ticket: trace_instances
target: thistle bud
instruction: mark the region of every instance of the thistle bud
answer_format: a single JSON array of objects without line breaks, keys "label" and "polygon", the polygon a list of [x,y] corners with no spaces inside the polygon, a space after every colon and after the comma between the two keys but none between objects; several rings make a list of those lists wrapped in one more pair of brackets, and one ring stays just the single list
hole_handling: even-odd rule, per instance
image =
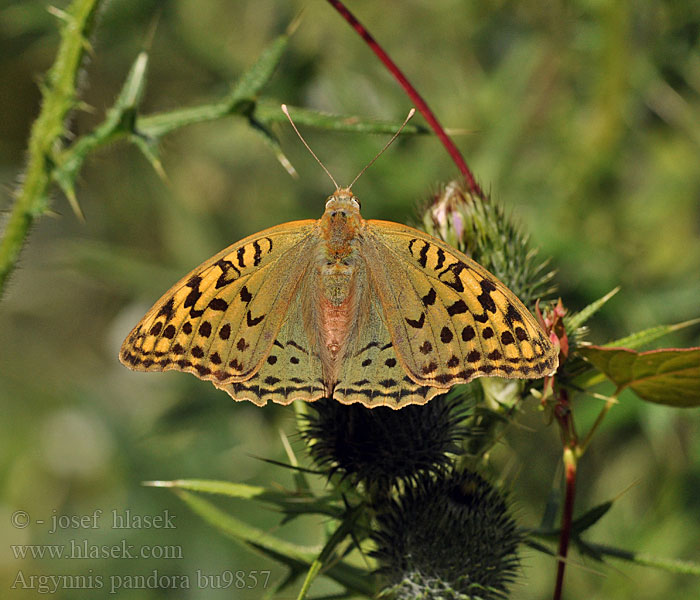
[{"label": "thistle bud", "polygon": [[335,401],[321,400],[311,404],[301,435],[307,442],[310,454],[315,463],[330,474],[338,473],[354,482],[381,489],[388,489],[397,481],[413,480],[421,475],[446,471],[455,455],[460,452],[460,443],[468,433],[463,424],[467,411],[463,403],[438,396],[425,405],[407,406],[398,411],[383,406],[370,410],[358,404],[344,405]]},{"label": "thistle bud", "polygon": [[508,586],[515,577],[519,563],[516,552],[522,537],[508,511],[506,502],[494,487],[476,473],[466,471],[441,477],[423,477],[406,486],[399,498],[387,502],[377,516],[377,527],[372,536],[378,548],[373,553],[380,565],[379,574],[384,577],[386,584],[380,597],[398,600],[438,598],[466,600],[505,598]]}]

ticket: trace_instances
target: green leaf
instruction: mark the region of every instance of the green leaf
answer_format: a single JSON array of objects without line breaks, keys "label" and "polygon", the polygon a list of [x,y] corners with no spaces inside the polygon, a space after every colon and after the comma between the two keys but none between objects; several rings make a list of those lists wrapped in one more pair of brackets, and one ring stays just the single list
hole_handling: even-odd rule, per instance
[{"label": "green leaf", "polygon": [[587,359],[617,385],[619,390],[629,387],[642,399],[651,402],[678,407],[692,407],[700,405],[700,348],[654,350],[640,353],[626,348],[610,348],[598,346],[587,346],[578,349],[579,353]]},{"label": "green leaf", "polygon": [[287,45],[289,38],[288,34],[283,34],[274,40],[263,52],[256,62],[243,73],[226,98],[221,101],[189,108],[175,110],[139,118],[137,122],[136,129],[147,137],[159,138],[172,131],[191,124],[215,120],[234,114],[249,116],[254,114],[256,107],[256,96],[272,75]]},{"label": "green leaf", "polygon": [[670,325],[660,325],[643,330],[604,344],[603,347],[610,348],[637,348],[641,346],[646,345],[665,335],[691,326],[700,323],[700,318]]},{"label": "green leaf", "polygon": [[277,159],[290,176],[298,179],[298,175],[295,169],[287,157],[283,152],[279,141],[272,131],[262,122],[253,117],[249,117],[249,123],[254,131],[258,133],[266,144],[268,145],[275,155]]},{"label": "green leaf", "polygon": [[226,496],[246,500],[254,500],[276,506],[288,515],[311,514],[322,514],[339,519],[343,518],[345,514],[345,509],[333,503],[334,499],[330,496],[318,498],[310,494],[292,492],[285,490],[272,490],[259,486],[212,480],[190,479],[188,480],[158,481],[144,482],[144,485],[155,487],[164,487]]},{"label": "green leaf", "polygon": [[[370,119],[351,115],[341,115],[317,111],[288,105],[289,111],[296,125],[315,127],[326,130],[347,132],[393,134],[401,126],[402,121],[396,122]],[[268,99],[260,99],[256,105],[255,117],[264,123],[281,122],[287,122],[287,118],[281,111],[281,103]],[[430,133],[429,129],[421,125],[408,123],[402,131],[402,135],[409,134],[426,134]]]},{"label": "green leaf", "polygon": [[[116,139],[133,134],[137,110],[145,88],[148,62],[148,56],[146,52],[141,52],[132,65],[120,92],[115,101],[114,105],[108,110],[104,121],[90,133],[81,137],[69,148],[63,151],[57,158],[57,164],[52,173],[53,178],[66,194],[72,203],[73,190],[77,176],[88,154],[97,148]],[[153,149],[149,149],[145,142],[138,145],[158,171],[157,157],[154,153]]]},{"label": "green leaf", "polygon": [[[180,489],[174,491],[191,509],[208,523],[232,539],[243,543],[297,571],[309,569],[322,549],[299,546],[279,538],[268,532],[250,525],[223,511],[206,500],[185,490]],[[375,590],[365,571],[343,562],[338,562],[328,567],[324,574],[348,589],[369,596],[373,595]]]},{"label": "green leaf", "polygon": [[574,520],[572,524],[572,532],[579,535],[599,521],[610,509],[613,505],[613,501],[607,501],[592,508],[582,515]]},{"label": "green leaf", "polygon": [[[601,561],[606,558],[614,558],[642,566],[648,566],[674,573],[688,575],[700,576],[700,564],[696,562],[676,560],[656,557],[606,545],[594,543],[575,538],[574,541],[579,549],[584,555],[593,557],[597,560]],[[556,552],[530,538],[526,538],[523,543],[529,547],[550,556],[556,556]],[[552,537],[549,533],[535,532],[530,532],[530,535],[541,537]]]},{"label": "green leaf", "polygon": [[289,41],[289,32],[277,37],[262,53],[256,62],[244,72],[235,85],[229,97],[228,103],[231,109],[240,101],[246,99],[254,99],[272,76],[281,59]]},{"label": "green leaf", "polygon": [[352,535],[356,521],[364,513],[364,506],[360,505],[348,511],[345,516],[342,522],[330,537],[319,555],[314,561],[309,569],[306,577],[298,596],[297,600],[304,600],[312,583],[322,568],[327,566],[330,561],[335,558],[335,550],[338,546],[347,536]]}]

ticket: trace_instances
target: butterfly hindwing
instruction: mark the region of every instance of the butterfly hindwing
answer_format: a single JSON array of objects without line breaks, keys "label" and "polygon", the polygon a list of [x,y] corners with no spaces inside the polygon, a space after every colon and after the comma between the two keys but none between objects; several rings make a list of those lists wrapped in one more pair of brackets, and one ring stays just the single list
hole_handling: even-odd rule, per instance
[{"label": "butterfly hindwing", "polygon": [[481,376],[497,376],[509,378],[538,378],[551,373],[557,366],[557,352],[529,312],[511,291],[477,263],[426,233],[394,223],[379,221],[367,221],[371,235],[366,236],[367,264],[385,315],[386,322],[399,359],[415,383],[441,388],[448,388],[457,383],[464,383]]},{"label": "butterfly hindwing", "polygon": [[368,294],[365,322],[357,331],[351,351],[344,359],[341,377],[334,390],[334,398],[345,405],[358,402],[369,408],[380,406],[388,406],[397,409],[408,404],[423,404],[435,395],[444,391],[418,384],[409,377],[399,361],[387,327],[383,320],[381,307],[376,296]]},{"label": "butterfly hindwing", "polygon": [[313,401],[325,396],[325,388],[322,376],[322,368],[317,352],[312,351],[312,345],[309,340],[303,323],[302,306],[302,293],[299,289],[291,302],[284,322],[276,337],[270,350],[258,371],[246,381],[225,383],[213,382],[217,387],[225,391],[235,400],[249,400],[260,406],[264,405],[269,401],[285,405],[295,400]]},{"label": "butterfly hindwing", "polygon": [[309,247],[314,243],[310,234],[317,221],[307,220],[280,225],[251,236],[227,248],[198,267],[172,287],[151,309],[125,340],[120,353],[121,362],[132,369],[146,371],[181,370],[218,383],[244,381],[254,375],[269,353],[286,317],[289,307],[310,260]]}]

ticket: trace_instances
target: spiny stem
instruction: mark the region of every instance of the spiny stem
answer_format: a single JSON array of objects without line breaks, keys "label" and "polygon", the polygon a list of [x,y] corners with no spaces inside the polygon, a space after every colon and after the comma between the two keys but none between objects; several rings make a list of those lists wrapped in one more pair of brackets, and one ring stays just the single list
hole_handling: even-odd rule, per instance
[{"label": "spiny stem", "polygon": [[475,179],[459,150],[448,136],[428,105],[399,68],[386,53],[370,33],[344,5],[340,0],[327,0],[358,33],[401,85],[434,131],[464,177],[470,193],[485,199],[484,193]]},{"label": "spiny stem", "polygon": [[65,21],[61,33],[61,40],[54,64],[49,71],[42,87],[43,104],[39,115],[32,127],[28,147],[28,161],[23,183],[18,192],[0,244],[0,295],[8,278],[14,269],[25,240],[36,217],[41,216],[48,208],[48,191],[51,181],[52,158],[60,138],[64,131],[64,120],[75,104],[78,72],[85,52],[89,45],[88,38],[94,23],[100,0],[74,0],[70,7],[59,15]]}]

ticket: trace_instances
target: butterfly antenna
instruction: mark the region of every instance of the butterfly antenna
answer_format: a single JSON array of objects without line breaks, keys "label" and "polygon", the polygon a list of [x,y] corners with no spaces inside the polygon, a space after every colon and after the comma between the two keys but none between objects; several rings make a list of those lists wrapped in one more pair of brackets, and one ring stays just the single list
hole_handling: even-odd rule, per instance
[{"label": "butterfly antenna", "polygon": [[286,104],[282,104],[281,109],[288,119],[296,133],[304,145],[311,154],[329,177],[335,186],[336,190],[340,190],[340,187],[329,171],[316,155],[305,140],[299,131],[292,119],[287,108]]},{"label": "butterfly antenna", "polygon": [[356,182],[371,165],[378,159],[395,140],[404,128],[415,113],[415,108],[412,108],[409,112],[406,118],[403,123],[389,141],[385,145],[365,167],[359,173],[348,187],[350,190]]}]

